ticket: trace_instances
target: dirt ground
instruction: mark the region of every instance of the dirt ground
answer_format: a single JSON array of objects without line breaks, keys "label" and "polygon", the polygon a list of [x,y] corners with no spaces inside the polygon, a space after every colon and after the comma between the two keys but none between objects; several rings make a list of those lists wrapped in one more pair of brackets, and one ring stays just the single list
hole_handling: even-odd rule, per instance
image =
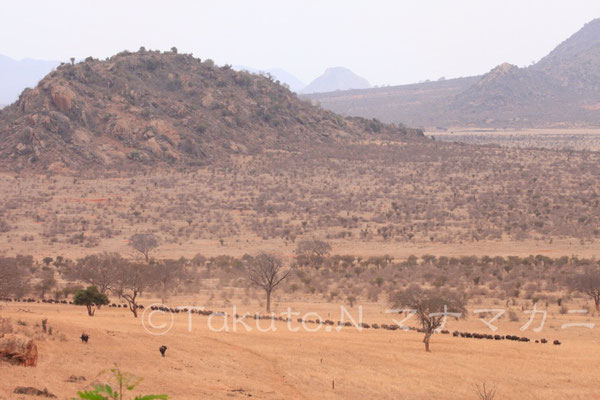
[{"label": "dirt ground", "polygon": [[[433,336],[431,353],[425,353],[421,334],[413,332],[347,328],[327,330],[290,332],[286,322],[275,322],[276,332],[259,332],[253,320],[249,320],[250,332],[240,325],[234,333],[232,322],[228,321],[229,332],[209,330],[208,316],[192,315],[191,330],[187,313],[173,315],[173,329],[161,336],[149,335],[142,322],[148,324],[148,313],[137,320],[125,309],[102,308],[93,319],[87,316],[84,308],[68,305],[27,304],[3,303],[0,315],[28,325],[22,329],[33,329],[45,317],[54,330],[53,338],[37,341],[40,355],[37,368],[26,368],[0,364],[0,399],[24,399],[28,397],[11,394],[16,386],[46,387],[61,399],[68,398],[92,382],[100,371],[115,365],[145,379],[139,387],[139,393],[168,393],[171,399],[230,398],[285,399],[362,399],[369,398],[392,399],[476,399],[475,385],[484,382],[498,387],[497,399],[600,399],[600,342],[599,325],[592,329],[579,327],[561,329],[563,323],[581,322],[600,324],[600,317],[562,314],[551,308],[541,332],[534,332],[541,322],[540,314],[525,332],[520,330],[530,317],[518,310],[519,322],[511,322],[504,316],[495,323],[501,335],[512,334],[532,338],[531,343],[456,338],[441,334]],[[275,312],[282,313],[289,307],[303,315],[311,310],[325,319],[339,320],[340,306],[324,303],[279,303]],[[502,308],[497,304],[471,306],[468,319],[447,321],[446,329],[486,333],[492,333],[473,311],[477,308]],[[363,304],[363,321],[393,324],[393,316],[385,313],[384,304]],[[177,298],[170,301],[170,305],[203,304],[198,299]],[[213,329],[224,327],[224,317],[215,317],[210,321]],[[170,321],[166,315],[154,315],[151,322],[156,325]],[[256,304],[238,307],[237,313],[258,311]],[[84,383],[65,382],[72,375],[87,377]],[[90,341],[86,346],[78,339],[82,332],[89,333]],[[168,347],[166,358],[161,358],[158,349],[162,344]],[[358,321],[358,304],[348,312]],[[550,339],[549,344],[535,344],[534,339]],[[268,329],[269,322],[260,320],[261,328]],[[560,347],[550,344],[554,340],[561,340]],[[144,299],[147,306],[153,299]],[[295,321],[291,328],[300,327]],[[230,307],[221,310],[232,312]]]}]

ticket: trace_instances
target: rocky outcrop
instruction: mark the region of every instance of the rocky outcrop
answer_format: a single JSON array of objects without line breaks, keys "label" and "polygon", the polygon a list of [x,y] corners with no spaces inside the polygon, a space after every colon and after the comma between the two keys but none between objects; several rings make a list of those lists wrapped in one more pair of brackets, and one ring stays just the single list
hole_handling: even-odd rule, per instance
[{"label": "rocky outcrop", "polygon": [[5,361],[15,365],[28,366],[37,366],[38,352],[37,347],[32,339],[22,335],[16,334],[5,334],[0,337],[0,361]]},{"label": "rocky outcrop", "polygon": [[51,97],[56,107],[61,111],[66,113],[71,110],[72,101],[75,95],[69,88],[61,85],[58,85],[51,88]]}]

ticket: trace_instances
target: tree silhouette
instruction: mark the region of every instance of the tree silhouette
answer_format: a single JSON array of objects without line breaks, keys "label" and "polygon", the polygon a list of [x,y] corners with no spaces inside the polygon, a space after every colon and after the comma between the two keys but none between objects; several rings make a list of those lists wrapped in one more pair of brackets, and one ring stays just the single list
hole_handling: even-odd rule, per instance
[{"label": "tree silhouette", "polygon": [[149,262],[149,253],[154,249],[159,246],[159,238],[155,235],[151,233],[139,233],[133,235],[130,239],[130,245],[136,250],[144,255],[146,262]]},{"label": "tree silhouette", "polygon": [[292,269],[284,269],[283,263],[280,257],[272,254],[260,253],[249,262],[248,269],[248,275],[251,283],[265,290],[266,296],[266,312],[271,313],[271,295],[274,289],[285,279],[290,275]]},{"label": "tree silhouette", "polygon": [[421,329],[425,335],[423,340],[426,352],[430,351],[429,345],[431,337],[436,330],[442,327],[448,315],[456,314],[460,314],[460,317],[464,316],[466,311],[464,299],[456,293],[443,289],[423,289],[416,285],[412,285],[408,288],[397,292],[391,296],[391,303],[394,308],[400,308],[404,311],[409,310],[416,314],[421,324]]},{"label": "tree silhouette", "polygon": [[600,269],[590,269],[585,272],[581,274],[575,276],[570,280],[569,285],[572,289],[586,294],[591,297],[594,301],[596,310],[600,311]]}]

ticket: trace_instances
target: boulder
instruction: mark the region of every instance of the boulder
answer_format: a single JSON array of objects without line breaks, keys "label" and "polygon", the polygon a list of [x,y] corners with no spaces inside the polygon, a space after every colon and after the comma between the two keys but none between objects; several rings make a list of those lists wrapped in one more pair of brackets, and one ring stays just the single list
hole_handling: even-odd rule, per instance
[{"label": "boulder", "polygon": [[51,88],[51,98],[55,105],[59,110],[63,112],[67,112],[71,109],[72,105],[72,101],[75,96],[74,92],[67,87],[60,85],[58,85]]},{"label": "boulder", "polygon": [[5,361],[15,365],[28,366],[36,366],[38,358],[38,352],[37,347],[32,339],[22,335],[16,334],[6,334],[0,337],[0,361]]}]

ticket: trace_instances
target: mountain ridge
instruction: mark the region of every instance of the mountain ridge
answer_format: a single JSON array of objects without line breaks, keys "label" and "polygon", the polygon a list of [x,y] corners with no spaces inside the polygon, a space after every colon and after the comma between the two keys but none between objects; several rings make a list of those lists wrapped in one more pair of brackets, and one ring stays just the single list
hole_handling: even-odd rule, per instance
[{"label": "mountain ridge", "polygon": [[408,125],[426,128],[470,127],[519,128],[548,127],[577,127],[600,126],[600,19],[594,19],[561,43],[544,58],[527,68],[521,68],[505,63],[495,67],[484,75],[417,84],[351,91],[314,94],[303,96],[343,115],[354,115],[368,118],[375,117],[389,123],[401,120]]}]

